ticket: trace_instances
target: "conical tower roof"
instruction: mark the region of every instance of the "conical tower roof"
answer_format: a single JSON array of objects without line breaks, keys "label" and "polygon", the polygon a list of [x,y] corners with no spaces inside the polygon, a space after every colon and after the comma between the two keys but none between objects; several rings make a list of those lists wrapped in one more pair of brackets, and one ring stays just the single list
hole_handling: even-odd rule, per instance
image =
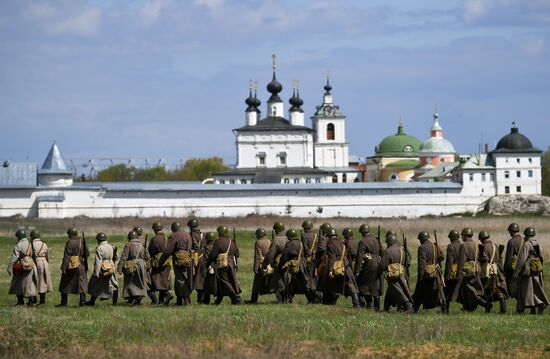
[{"label": "conical tower roof", "polygon": [[73,174],[68,168],[59,149],[58,145],[54,142],[39,172],[39,173],[60,174]]}]

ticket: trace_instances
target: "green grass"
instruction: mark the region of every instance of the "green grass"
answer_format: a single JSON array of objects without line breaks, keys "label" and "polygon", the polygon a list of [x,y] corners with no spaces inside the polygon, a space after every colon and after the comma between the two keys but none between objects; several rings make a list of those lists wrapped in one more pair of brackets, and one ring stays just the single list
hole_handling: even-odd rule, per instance
[{"label": "green grass", "polygon": [[[442,316],[434,310],[413,315],[379,313],[352,309],[350,299],[341,298],[337,306],[331,307],[306,305],[303,296],[298,297],[293,305],[273,305],[274,295],[261,297],[259,306],[230,306],[227,298],[221,306],[194,305],[190,308],[147,306],[132,308],[121,305],[112,308],[109,302],[101,302],[94,308],[77,308],[77,296],[71,296],[68,308],[54,308],[60,298],[57,288],[60,275],[59,268],[65,237],[45,237],[51,251],[51,269],[55,291],[47,296],[47,306],[36,308],[12,307],[16,297],[7,295],[10,279],[6,274],[0,277],[0,355],[4,357],[21,357],[30,355],[100,357],[214,357],[320,357],[417,356],[424,357],[449,355],[465,357],[484,356],[544,356],[550,348],[550,316],[484,314],[480,309],[474,313],[462,313],[457,305],[453,304],[451,316]],[[237,240],[241,253],[239,276],[243,299],[249,299],[252,281],[253,232],[249,231],[237,232]],[[0,241],[0,257],[7,264],[15,239],[2,237]],[[109,240],[121,250],[125,242],[124,236],[110,236]],[[509,313],[514,313],[515,302],[508,300]],[[91,236],[87,243],[92,251],[95,247],[95,241]],[[410,270],[414,286],[416,262]],[[416,247],[412,248],[414,262]],[[547,280],[546,291],[550,289]]]}]

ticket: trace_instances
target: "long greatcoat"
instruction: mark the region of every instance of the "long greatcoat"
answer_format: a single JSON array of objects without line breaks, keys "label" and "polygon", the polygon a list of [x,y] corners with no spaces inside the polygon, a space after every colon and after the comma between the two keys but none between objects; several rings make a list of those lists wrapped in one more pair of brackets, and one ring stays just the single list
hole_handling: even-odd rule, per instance
[{"label": "long greatcoat", "polygon": [[40,294],[51,292],[53,289],[50,270],[49,267],[49,250],[48,245],[39,238],[37,238],[32,240],[35,256],[35,260],[37,271],[37,292]]},{"label": "long greatcoat", "polygon": [[482,277],[482,282],[486,299],[491,302],[509,298],[504,274],[502,269],[501,260],[498,248],[498,245],[494,244],[490,239],[486,239],[483,246],[483,249],[480,260],[481,264],[481,273],[485,273],[487,266],[491,264],[497,264],[498,273],[487,278]]},{"label": "long greatcoat", "polygon": [[28,271],[24,271],[19,275],[13,275],[13,264],[22,258],[28,256],[32,256],[32,252],[30,248],[30,241],[26,238],[21,238],[15,245],[9,262],[7,270],[12,277],[9,290],[9,294],[14,294],[18,296],[29,297],[37,296],[37,269],[35,264],[32,269]]},{"label": "long greatcoat", "polygon": [[[77,236],[71,238],[66,242],[61,267],[62,274],[59,287],[59,291],[64,294],[72,294],[87,293],[88,285],[86,270],[86,265],[89,254],[89,250],[87,246],[81,238]],[[80,264],[79,268],[73,269],[68,269],[71,256],[80,256]]]},{"label": "long greatcoat", "polygon": [[381,260],[382,249],[376,237],[369,234],[359,241],[355,263],[355,270],[358,288],[361,295],[366,296],[381,296],[383,292],[383,278],[377,274]]},{"label": "long greatcoat", "polygon": [[216,261],[219,254],[224,253],[228,253],[228,266],[225,268],[216,268],[215,273],[216,275],[216,296],[228,296],[232,298],[240,294],[241,290],[238,282],[236,268],[236,260],[239,256],[239,251],[235,242],[229,236],[220,236],[214,243],[211,250],[208,255],[207,267],[212,264],[215,268],[216,266]]},{"label": "long greatcoat", "polygon": [[[204,286],[204,281],[206,276],[207,270],[206,263],[207,259],[204,255],[204,249],[207,243],[205,237],[201,232],[199,228],[195,228],[191,230],[190,235],[192,239],[193,245],[193,250],[197,252],[199,257],[198,264],[195,269],[193,280],[193,289],[198,291],[202,291]],[[198,247],[194,248],[195,245],[198,245]]]},{"label": "long greatcoat", "polygon": [[326,255],[328,237],[323,235],[319,235],[316,248],[314,262],[314,267],[317,272],[317,277],[316,290],[319,292],[324,292],[326,284],[326,280],[328,277],[327,256]]},{"label": "long greatcoat", "polygon": [[543,263],[544,257],[539,245],[534,238],[527,238],[519,254],[517,264],[512,277],[517,278],[518,289],[517,294],[517,309],[522,312],[524,309],[541,305],[545,307],[550,303],[544,291],[543,273],[535,274],[531,274],[529,270],[526,269],[530,267],[529,260],[537,257],[537,253]]},{"label": "long greatcoat", "polygon": [[[412,303],[413,301],[412,296],[407,281],[406,274],[404,273],[398,278],[386,278],[387,286],[384,302],[386,307],[395,306],[399,307],[407,303]],[[387,271],[388,266],[393,263],[401,263],[405,268],[410,266],[411,259],[409,255],[400,244],[396,243],[387,248],[383,253],[378,270],[378,276],[382,277],[383,272]]]},{"label": "long greatcoat", "polygon": [[[155,291],[165,291],[171,289],[171,266],[164,262],[164,265],[153,267],[150,270],[150,275],[151,281],[150,290]],[[155,257],[159,259],[162,254],[168,243],[168,238],[164,232],[158,232],[151,240],[148,246],[149,254],[151,258]]]},{"label": "long greatcoat", "polygon": [[208,260],[209,255],[214,245],[215,241],[207,241],[203,249],[203,257],[205,258],[206,274],[204,280],[203,286],[203,290],[204,298],[206,298],[211,295],[216,295],[217,291],[216,267],[215,263],[212,263],[207,266]]},{"label": "long greatcoat", "polygon": [[113,292],[118,290],[118,282],[116,278],[116,272],[109,276],[102,275],[101,268],[103,261],[110,262],[114,269],[115,265],[115,261],[118,259],[114,247],[106,241],[103,241],[97,246],[96,251],[94,265],[92,275],[88,283],[88,292],[91,296],[102,299],[110,298],[113,294]]},{"label": "long greatcoat", "polygon": [[514,278],[513,274],[515,269],[513,262],[519,255],[519,253],[523,245],[524,241],[523,237],[519,233],[515,233],[512,238],[508,240],[506,247],[506,252],[504,262],[504,272],[506,280],[508,292],[512,298],[516,298],[517,290],[518,278]]},{"label": "long greatcoat", "polygon": [[[445,296],[443,286],[443,273],[440,268],[441,264],[444,259],[443,254],[439,248],[435,244],[428,240],[426,240],[418,247],[418,268],[417,281],[413,298],[415,306],[423,305],[423,309],[430,309],[445,303]],[[435,264],[437,267],[435,278],[428,278],[426,271],[426,266]]]},{"label": "long greatcoat", "polygon": [[[479,299],[483,297],[484,292],[480,277],[479,248],[472,238],[469,238],[462,242],[459,252],[458,271],[457,276],[457,284],[453,296],[453,300],[463,304],[464,309],[471,311],[476,309],[479,302]],[[476,275],[468,277],[464,276],[463,270],[464,264],[468,261],[476,261],[478,270]]]},{"label": "long greatcoat", "polygon": [[191,293],[193,289],[193,262],[188,266],[177,265],[177,254],[180,252],[188,252],[190,258],[191,257],[192,243],[192,239],[190,235],[183,231],[177,231],[171,235],[160,259],[158,264],[163,265],[168,258],[172,256],[175,280],[174,285],[176,296],[181,297],[188,297]]},{"label": "long greatcoat", "polygon": [[316,288],[317,282],[317,276],[315,262],[315,255],[318,242],[318,234],[310,230],[304,230],[304,236],[302,241],[304,248],[304,255],[306,259],[307,267],[307,274],[312,288]]},{"label": "long greatcoat", "polygon": [[146,277],[147,270],[144,262],[149,259],[149,255],[140,239],[136,238],[137,239],[131,239],[125,246],[122,252],[121,257],[118,263],[117,272],[119,273],[123,273],[126,262],[130,260],[135,260],[135,269],[133,273],[124,273],[124,280],[122,296],[126,299],[134,297],[142,297],[147,295],[147,286]]},{"label": "long greatcoat", "polygon": [[252,293],[261,295],[273,293],[271,286],[272,274],[268,275],[264,275],[261,267],[264,259],[268,252],[271,244],[271,242],[267,237],[262,237],[255,240],[254,254],[254,258],[253,267],[254,276],[252,288]]},{"label": "long greatcoat", "polygon": [[452,242],[447,246],[445,268],[444,274],[445,284],[445,294],[448,301],[451,299],[457,283],[457,272],[453,274],[453,266],[456,270],[458,267],[459,253],[461,244],[459,239],[450,241]]},{"label": "long greatcoat", "polygon": [[286,236],[282,235],[277,235],[271,243],[270,247],[266,255],[262,264],[262,268],[265,269],[269,265],[273,266],[274,272],[272,276],[270,286],[272,292],[279,294],[284,292],[285,288],[284,279],[284,271],[278,266],[280,258],[288,240]]},{"label": "long greatcoat", "polygon": [[[145,238],[143,236],[139,236],[138,239],[144,248],[147,253],[147,258],[146,260],[150,259],[149,251],[148,249],[150,242],[146,242]],[[146,268],[145,275],[145,277],[144,277],[147,290],[151,290],[151,282],[150,269]]]},{"label": "long greatcoat", "polygon": [[288,269],[284,271],[285,294],[291,301],[294,294],[306,294],[311,289],[311,285],[307,271],[307,262],[303,252],[303,245],[299,239],[294,239],[289,241],[288,241],[283,251],[279,265],[279,266],[284,269],[287,262],[294,259],[299,260],[299,272],[295,274],[290,273]]},{"label": "long greatcoat", "polygon": [[343,256],[345,271],[343,276],[338,276],[331,279],[328,273],[333,271],[334,265],[337,260],[341,260],[345,246],[343,241],[337,237],[330,237],[327,242],[326,250],[327,258],[327,269],[325,270],[326,280],[325,292],[330,292],[334,294],[349,296],[350,295],[359,292],[357,286],[349,260],[345,254]]}]

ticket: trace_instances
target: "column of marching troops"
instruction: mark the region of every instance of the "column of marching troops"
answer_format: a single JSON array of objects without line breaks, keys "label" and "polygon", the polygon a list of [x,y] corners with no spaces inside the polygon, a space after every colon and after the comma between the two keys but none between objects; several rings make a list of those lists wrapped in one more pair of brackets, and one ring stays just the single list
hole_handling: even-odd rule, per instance
[{"label": "column of marching troops", "polygon": [[[365,307],[381,311],[381,297],[385,288],[383,310],[388,311],[394,306],[399,311],[410,313],[437,307],[444,313],[449,313],[449,304],[453,301],[461,302],[463,311],[473,311],[480,305],[489,313],[494,303],[498,301],[501,313],[506,313],[506,300],[511,297],[517,299],[516,313],[523,313],[527,307],[532,314],[542,314],[549,302],[544,292],[543,275],[543,255],[533,227],[525,228],[522,236],[518,225],[512,222],[507,229],[511,236],[506,246],[493,244],[487,231],[479,231],[477,244],[472,229],[451,230],[445,256],[439,246],[436,231],[432,242],[429,232],[419,232],[417,283],[413,294],[410,288],[411,257],[405,236],[399,241],[396,232],[389,230],[385,237],[386,248],[381,247],[380,226],[376,237],[365,223],[359,229],[362,239],[355,239],[350,228],[343,229],[342,237],[326,222],[315,232],[311,221],[305,220],[300,231],[292,229],[285,231],[284,223],[276,222],[270,235],[262,228],[256,229],[253,266],[254,276],[251,297],[246,304],[256,304],[260,295],[274,294],[278,303],[291,303],[296,295],[304,294],[309,304],[335,305],[340,296],[351,297],[353,307]],[[171,235],[165,232],[161,223],[153,223],[153,238],[144,237],[142,228],[136,227],[126,235],[128,240],[119,257],[116,247],[109,243],[104,232],[96,235],[97,244],[91,279],[87,279],[89,250],[84,234],[70,227],[62,259],[60,284],[61,302],[58,306],[67,306],[69,294],[80,295],[80,306],[93,306],[97,300],[111,299],[115,306],[119,297],[117,275],[123,275],[123,297],[129,305],[140,305],[143,297],[149,297],[153,304],[169,305],[173,298],[171,277],[174,272],[174,288],[177,305],[191,305],[191,293],[197,291],[197,303],[208,304],[215,297],[214,304],[220,304],[226,295],[233,304],[241,304],[240,289],[237,276],[239,252],[234,228],[232,236],[226,226],[220,225],[215,232],[201,233],[197,219],[189,219],[187,231],[178,221],[171,224]],[[32,230],[28,240],[24,229],[15,233],[17,240],[7,271],[12,277],[9,293],[17,295],[17,305],[24,305],[45,304],[47,292],[53,291],[48,262],[48,247],[37,230]]]}]

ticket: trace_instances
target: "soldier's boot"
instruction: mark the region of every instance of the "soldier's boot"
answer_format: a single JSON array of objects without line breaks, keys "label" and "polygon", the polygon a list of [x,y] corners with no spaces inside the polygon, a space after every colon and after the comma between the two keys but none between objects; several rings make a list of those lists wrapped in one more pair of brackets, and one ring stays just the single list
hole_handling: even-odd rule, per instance
[{"label": "soldier's boot", "polygon": [[420,303],[416,304],[418,303],[413,303],[412,307],[414,311],[414,313],[417,313],[421,305]]},{"label": "soldier's boot", "polygon": [[367,295],[366,297],[365,295],[366,308],[368,309],[372,309],[373,307],[373,297],[369,295]]},{"label": "soldier's boot", "polygon": [[86,304],[86,294],[84,293],[80,293],[79,298],[79,306],[85,306]]},{"label": "soldier's boot", "polygon": [[[259,297],[258,293],[252,293],[251,295],[251,299],[247,301],[245,301],[245,304],[257,304],[258,298]],[[309,304],[309,299],[308,302]]]},{"label": "soldier's boot", "polygon": [[534,306],[530,308],[530,314],[537,314],[537,307]]},{"label": "soldier's boot", "polygon": [[112,296],[112,305],[115,306],[117,305],[119,293],[118,290],[114,290]]},{"label": "soldier's boot", "polygon": [[360,304],[359,297],[358,293],[352,293],[351,295],[353,308],[360,308]]},{"label": "soldier's boot", "polygon": [[174,296],[170,291],[166,291],[165,295],[164,296],[164,301],[162,303],[166,306],[167,306],[171,303],[170,302],[174,297]]},{"label": "soldier's boot", "polygon": [[38,305],[42,305],[46,304],[46,293],[41,293],[39,294],[40,300],[39,302]]},{"label": "soldier's boot", "polygon": [[236,294],[231,300],[231,304],[234,305],[240,305],[241,303],[241,299],[239,295],[240,294]]},{"label": "soldier's boot", "polygon": [[538,310],[538,314],[541,315],[544,313],[544,310],[546,306],[544,305],[546,304],[540,304],[537,306]]},{"label": "soldier's boot", "polygon": [[183,304],[183,297],[179,296],[177,296],[176,301],[176,306],[182,306]]},{"label": "soldier's boot", "polygon": [[133,300],[131,305],[134,306],[139,306],[141,305],[141,301],[143,298],[143,296],[138,296]]},{"label": "soldier's boot", "polygon": [[158,296],[157,295],[155,291],[148,291],[147,293],[149,297],[151,300],[151,304],[158,304],[159,302]]},{"label": "soldier's boot", "polygon": [[375,311],[379,312],[380,310],[381,303],[380,302],[380,298],[379,296],[375,296],[373,299],[373,304]]},{"label": "soldier's boot", "polygon": [[190,306],[192,305],[192,301],[190,295],[186,295],[185,297],[184,295],[184,305],[186,306]]},{"label": "soldier's boot", "polygon": [[15,306],[20,306],[24,305],[24,297],[19,295],[17,295],[17,304],[16,302]]},{"label": "soldier's boot", "polygon": [[162,305],[164,302],[166,296],[166,292],[168,291],[159,291],[158,302],[159,305]]},{"label": "soldier's boot", "polygon": [[214,302],[215,305],[220,305],[223,299],[223,296],[219,295],[216,298],[216,300]]},{"label": "soldier's boot", "polygon": [[202,304],[204,304],[209,305],[210,303],[211,298],[210,294],[204,294],[203,297]]},{"label": "soldier's boot", "polygon": [[205,293],[201,290],[197,290],[197,303],[199,303],[199,304],[203,302],[204,294]]},{"label": "soldier's boot", "polygon": [[414,309],[413,308],[413,304],[410,302],[406,302],[405,305],[405,313],[407,314],[411,314],[415,313]]},{"label": "soldier's boot", "polygon": [[310,289],[306,292],[307,301],[308,299],[308,304],[316,304],[318,303],[317,298],[318,300],[317,294],[314,290]]},{"label": "soldier's boot", "polygon": [[492,302],[487,301],[484,297],[478,299],[478,304],[483,307],[485,308],[485,313],[490,313],[492,306]]},{"label": "soldier's boot", "polygon": [[62,293],[61,294],[61,300],[60,304],[56,305],[56,307],[66,307],[68,303],[68,294]]},{"label": "soldier's boot", "polygon": [[27,304],[28,306],[32,306],[36,304],[37,303],[37,299],[36,296],[32,296],[28,298],[28,302]]},{"label": "soldier's boot", "polygon": [[359,303],[361,308],[365,308],[366,306],[366,302],[363,296],[361,295],[359,295]]},{"label": "soldier's boot", "polygon": [[95,304],[96,299],[97,301],[97,297],[93,296],[91,296],[89,301],[86,301],[84,305],[89,306],[94,306]]},{"label": "soldier's boot", "polygon": [[506,314],[507,309],[506,308],[506,300],[504,298],[500,298],[499,300],[500,312],[498,313],[502,314]]}]

